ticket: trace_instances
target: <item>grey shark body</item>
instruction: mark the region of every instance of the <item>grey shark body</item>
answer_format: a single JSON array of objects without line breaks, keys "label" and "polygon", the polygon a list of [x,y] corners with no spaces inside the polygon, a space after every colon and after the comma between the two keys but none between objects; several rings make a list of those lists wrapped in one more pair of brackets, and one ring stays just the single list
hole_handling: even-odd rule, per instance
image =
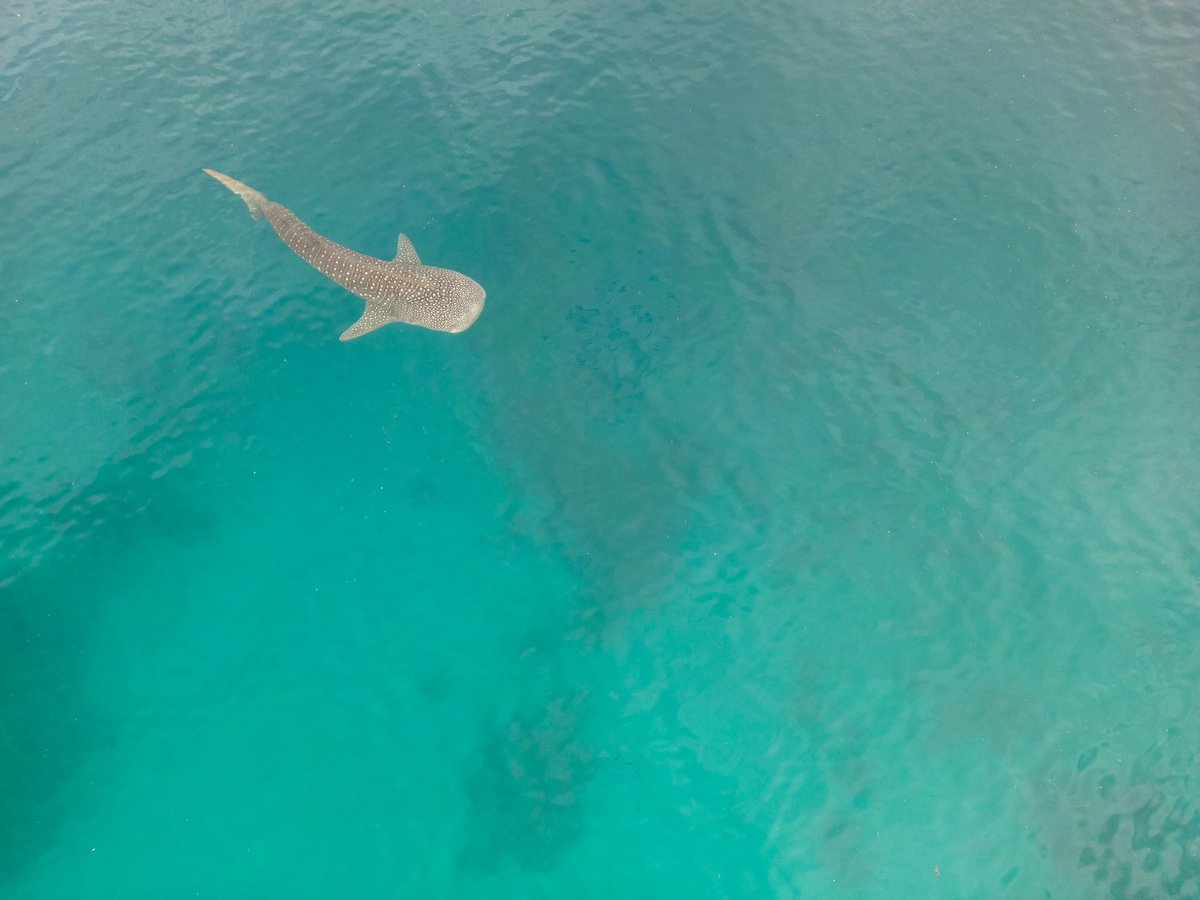
[{"label": "grey shark body", "polygon": [[235,179],[207,168],[205,172],[243,198],[255,220],[266,218],[280,237],[293,251],[317,270],[366,302],[363,315],[340,336],[342,341],[351,340],[389,323],[402,322],[435,330],[456,333],[464,331],[477,319],[484,305],[485,291],[474,280],[456,271],[423,265],[408,237],[399,235],[396,258],[389,260],[373,258],[344,247],[316,233],[289,210]]}]

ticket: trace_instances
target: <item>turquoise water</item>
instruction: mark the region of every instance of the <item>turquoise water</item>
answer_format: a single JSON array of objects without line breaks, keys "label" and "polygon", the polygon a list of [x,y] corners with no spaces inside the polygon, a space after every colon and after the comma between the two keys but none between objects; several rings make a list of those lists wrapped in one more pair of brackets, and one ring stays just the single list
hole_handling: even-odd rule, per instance
[{"label": "turquoise water", "polygon": [[[429,4],[55,3],[8,3],[0,17],[0,895],[17,898],[450,897],[1161,898],[1200,895],[1200,68],[1200,11],[1186,2],[689,3]],[[406,231],[426,262],[465,271],[489,290],[479,323],[457,337],[397,325],[341,345],[362,304],[310,270],[201,169],[208,165],[248,182],[336,241],[384,257]]]}]

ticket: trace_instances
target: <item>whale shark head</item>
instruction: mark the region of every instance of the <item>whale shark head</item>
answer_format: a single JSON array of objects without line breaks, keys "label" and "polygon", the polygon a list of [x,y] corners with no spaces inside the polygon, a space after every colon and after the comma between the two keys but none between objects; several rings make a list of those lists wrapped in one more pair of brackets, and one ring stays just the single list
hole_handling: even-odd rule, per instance
[{"label": "whale shark head", "polygon": [[469,277],[457,272],[453,272],[454,278],[453,292],[455,311],[453,325],[446,330],[452,333],[460,333],[470,327],[476,320],[482,311],[486,297],[486,293],[482,286]]}]

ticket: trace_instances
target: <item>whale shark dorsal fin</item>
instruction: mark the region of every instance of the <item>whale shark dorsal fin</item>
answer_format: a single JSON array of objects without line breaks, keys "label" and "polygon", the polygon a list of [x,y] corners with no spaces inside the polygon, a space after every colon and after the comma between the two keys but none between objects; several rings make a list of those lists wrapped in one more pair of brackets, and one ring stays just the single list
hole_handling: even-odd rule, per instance
[{"label": "whale shark dorsal fin", "polygon": [[403,265],[420,266],[421,262],[417,253],[412,243],[406,235],[400,234],[398,240],[397,251],[394,262]]},{"label": "whale shark dorsal fin", "polygon": [[379,307],[368,304],[361,317],[340,335],[340,340],[344,342],[352,340],[377,329],[396,320],[388,315]]}]

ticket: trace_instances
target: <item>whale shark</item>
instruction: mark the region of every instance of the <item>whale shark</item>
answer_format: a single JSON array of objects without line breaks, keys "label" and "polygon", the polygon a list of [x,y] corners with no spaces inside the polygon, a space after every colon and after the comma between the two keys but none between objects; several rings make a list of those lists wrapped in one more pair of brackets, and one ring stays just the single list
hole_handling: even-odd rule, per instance
[{"label": "whale shark", "polygon": [[266,219],[285,244],[317,271],[364,300],[366,305],[362,316],[341,334],[340,341],[350,341],[390,323],[401,322],[443,332],[460,333],[472,325],[481,313],[486,295],[483,288],[471,278],[456,271],[423,265],[410,240],[403,234],[399,234],[396,257],[389,261],[361,254],[319,235],[288,209],[267,199],[264,195],[243,183],[215,170],[204,168],[204,172],[244,199],[254,220]]}]

